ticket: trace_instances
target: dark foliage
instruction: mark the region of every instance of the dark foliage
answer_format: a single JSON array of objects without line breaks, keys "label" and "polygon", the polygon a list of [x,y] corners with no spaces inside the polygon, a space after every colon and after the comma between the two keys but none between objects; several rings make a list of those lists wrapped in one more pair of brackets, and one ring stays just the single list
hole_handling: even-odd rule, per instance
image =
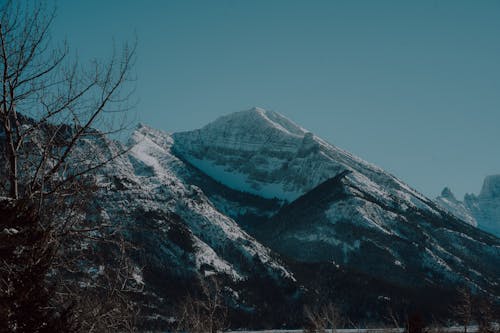
[{"label": "dark foliage", "polygon": [[4,199],[0,203],[0,332],[73,332],[76,328],[71,319],[71,305],[55,307],[51,302],[51,297],[53,290],[46,280],[55,252],[55,248],[51,231],[40,226],[35,210],[27,203]]}]

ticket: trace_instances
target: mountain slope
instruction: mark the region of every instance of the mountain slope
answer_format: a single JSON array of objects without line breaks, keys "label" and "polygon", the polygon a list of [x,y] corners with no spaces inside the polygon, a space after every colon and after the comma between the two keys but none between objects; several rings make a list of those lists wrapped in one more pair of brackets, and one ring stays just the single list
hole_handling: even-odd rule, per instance
[{"label": "mountain slope", "polygon": [[500,248],[498,239],[474,228],[451,216],[442,216],[423,209],[406,210],[395,207],[389,207],[362,189],[354,187],[347,182],[345,174],[341,174],[321,184],[283,209],[272,220],[273,226],[262,236],[266,244],[278,252],[286,254],[297,260],[308,262],[333,262],[338,265],[360,271],[371,276],[379,277],[398,285],[410,286],[423,289],[448,283],[471,283],[476,289],[488,291],[493,295],[499,295],[498,280],[500,276],[499,262]]},{"label": "mountain slope", "polygon": [[[145,313],[156,321],[161,313],[164,319],[172,316],[176,303],[188,294],[195,291],[198,278],[215,275],[222,279],[229,302],[235,304],[235,311],[257,318],[272,317],[268,309],[261,309],[261,304],[277,302],[284,304],[291,301],[296,292],[294,276],[271,251],[245,232],[234,220],[220,212],[197,186],[187,183],[182,179],[196,176],[197,172],[169,152],[172,142],[170,135],[141,125],[133,134],[128,144],[129,152],[117,158],[100,170],[97,176],[102,190],[95,197],[97,217],[126,229],[128,240],[139,250],[134,258],[139,268],[143,266],[141,279],[145,285],[146,295],[150,295],[149,306]],[[104,159],[121,148],[111,141],[104,140],[95,144],[96,154]],[[256,292],[264,281],[269,287],[278,290],[273,294]],[[237,308],[244,304],[244,311]]]}]

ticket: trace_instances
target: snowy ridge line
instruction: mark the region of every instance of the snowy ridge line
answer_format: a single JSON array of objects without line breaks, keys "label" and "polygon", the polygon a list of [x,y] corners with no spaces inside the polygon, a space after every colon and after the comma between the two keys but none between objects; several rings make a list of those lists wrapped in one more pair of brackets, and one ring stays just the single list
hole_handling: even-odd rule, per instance
[{"label": "snowy ridge line", "polygon": [[289,123],[288,125],[294,125],[296,130],[301,130],[299,131],[305,132],[305,130],[288,119],[282,115],[278,113],[269,113],[269,117],[267,112],[264,109],[258,108],[256,106],[255,110],[267,121],[275,128],[287,133],[288,134],[294,136],[298,136],[298,134],[290,132],[291,128],[292,127],[288,126],[287,127],[289,128],[285,128],[282,124],[278,123],[270,118],[271,114],[273,118],[278,118],[283,122]]}]

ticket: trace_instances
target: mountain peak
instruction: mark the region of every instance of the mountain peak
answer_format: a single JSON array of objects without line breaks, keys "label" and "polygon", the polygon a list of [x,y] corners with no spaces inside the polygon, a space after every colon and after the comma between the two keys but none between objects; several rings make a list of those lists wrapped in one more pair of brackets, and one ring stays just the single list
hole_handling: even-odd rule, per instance
[{"label": "mountain peak", "polygon": [[455,201],[456,201],[456,199],[453,193],[449,187],[445,187],[442,191],[441,193],[441,197]]},{"label": "mountain peak", "polygon": [[487,198],[485,197],[494,198],[500,198],[500,174],[495,174],[497,175],[493,175],[487,176],[484,180],[483,185],[480,193],[480,197]]},{"label": "mountain peak", "polygon": [[216,128],[232,131],[249,131],[254,133],[263,131],[280,132],[285,135],[298,136],[303,137],[307,131],[279,113],[258,107],[254,107],[250,109],[233,113],[220,117],[203,128],[206,129],[218,129]]},{"label": "mountain peak", "polygon": [[157,130],[148,125],[144,123],[140,122],[136,125],[134,132],[141,132],[154,131]]}]

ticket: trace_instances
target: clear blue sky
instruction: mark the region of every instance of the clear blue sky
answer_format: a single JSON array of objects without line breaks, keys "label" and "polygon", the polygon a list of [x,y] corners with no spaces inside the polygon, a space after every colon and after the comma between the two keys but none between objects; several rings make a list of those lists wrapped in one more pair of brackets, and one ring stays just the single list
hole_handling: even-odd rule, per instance
[{"label": "clear blue sky", "polygon": [[500,172],[500,1],[332,1],[254,0],[250,1],[126,0],[59,0],[54,32],[55,39],[67,38],[71,47],[78,50],[82,58],[107,57],[113,37],[116,41],[138,38],[137,86],[138,112],[141,121],[163,130],[176,131],[198,128],[221,115],[258,106],[279,112],[332,143],[388,170],[422,192],[433,197],[447,184],[461,197],[465,192],[478,192],[484,176]]}]

